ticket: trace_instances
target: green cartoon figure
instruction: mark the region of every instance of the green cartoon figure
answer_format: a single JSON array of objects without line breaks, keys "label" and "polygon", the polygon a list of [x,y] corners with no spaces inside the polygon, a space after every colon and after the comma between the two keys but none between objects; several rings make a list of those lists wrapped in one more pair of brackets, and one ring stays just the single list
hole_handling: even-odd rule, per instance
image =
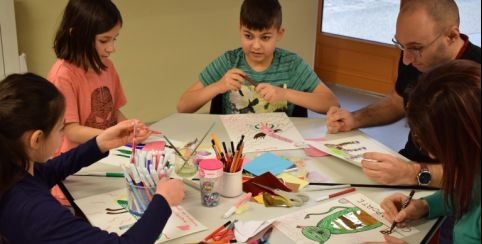
[{"label": "green cartoon figure", "polygon": [[297,228],[301,228],[302,234],[309,239],[320,243],[321,244],[329,240],[332,234],[348,234],[361,232],[375,229],[383,225],[383,224],[358,207],[343,207],[339,206],[330,208],[328,211],[321,213],[313,213],[305,215],[305,219],[307,219],[314,215],[321,215],[329,213],[337,209],[343,209],[327,216],[318,222],[316,226],[297,226]]}]

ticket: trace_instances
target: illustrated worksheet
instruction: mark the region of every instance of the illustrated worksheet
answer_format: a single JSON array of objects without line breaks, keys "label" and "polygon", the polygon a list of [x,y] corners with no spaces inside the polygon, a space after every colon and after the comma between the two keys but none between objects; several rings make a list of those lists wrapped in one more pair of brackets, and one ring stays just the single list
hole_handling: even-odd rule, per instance
[{"label": "illustrated worksheet", "polygon": [[282,112],[278,113],[242,114],[220,115],[220,118],[230,138],[235,144],[240,140],[242,135],[244,135],[244,152],[258,152],[280,150],[286,150],[302,148],[306,147],[302,136],[286,114],[286,113]]},{"label": "illustrated worksheet", "polygon": [[[360,243],[368,241],[384,241],[383,237],[383,233],[387,231],[391,225],[383,216],[383,212],[380,206],[362,194],[358,193],[352,193],[341,198],[325,202],[310,208],[305,209],[274,219],[274,226],[295,242],[299,244],[320,243]],[[391,235],[398,238],[403,238],[419,232],[415,227],[408,226],[404,228],[395,228]]]},{"label": "illustrated worksheet", "polygon": [[318,149],[331,155],[349,162],[353,164],[361,167],[362,155],[367,152],[379,152],[389,154],[399,158],[404,159],[403,156],[391,150],[376,140],[365,135],[357,135],[338,139],[328,140],[312,142],[309,142],[310,145]]},{"label": "illustrated worksheet", "polygon": [[[80,199],[74,201],[84,213],[92,225],[100,228],[109,232],[114,232],[120,235],[129,229],[137,220],[136,218],[127,211],[127,189],[119,189],[119,190]],[[162,233],[159,237],[156,243],[160,243],[205,230],[208,228],[202,224],[186,211],[181,205],[172,207],[172,214],[167,223]]]}]

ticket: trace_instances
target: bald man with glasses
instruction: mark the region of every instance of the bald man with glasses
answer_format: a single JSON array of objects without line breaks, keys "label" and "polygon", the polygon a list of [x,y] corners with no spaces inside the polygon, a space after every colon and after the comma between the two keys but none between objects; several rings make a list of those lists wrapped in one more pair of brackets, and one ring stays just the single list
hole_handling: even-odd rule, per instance
[{"label": "bald man with glasses", "polygon": [[[402,0],[396,26],[396,33],[392,41],[402,51],[399,64],[398,75],[394,90],[382,100],[354,112],[349,112],[341,108],[333,107],[328,111],[326,120],[329,133],[334,133],[348,131],[359,128],[383,125],[395,122],[405,117],[405,108],[411,92],[417,83],[418,78],[421,74],[438,65],[454,59],[469,59],[480,63],[481,57],[481,49],[471,43],[466,35],[459,33],[459,14],[457,4],[452,0]],[[375,182],[391,185],[419,185],[440,187],[443,171],[441,165],[434,159],[424,153],[415,146],[409,133],[407,143],[400,153],[409,159],[412,163],[381,153],[366,153],[362,165],[363,172]]]}]

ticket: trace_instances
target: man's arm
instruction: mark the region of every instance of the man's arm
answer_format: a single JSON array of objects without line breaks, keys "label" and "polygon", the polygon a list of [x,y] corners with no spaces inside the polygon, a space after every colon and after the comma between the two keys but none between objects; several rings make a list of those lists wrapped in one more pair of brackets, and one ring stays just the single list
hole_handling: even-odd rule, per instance
[{"label": "man's arm", "polygon": [[351,129],[377,126],[392,123],[401,119],[405,114],[403,99],[396,91],[392,91],[391,93],[381,100],[377,102],[359,110],[352,112],[354,120],[354,128]]},{"label": "man's arm", "polygon": [[[367,176],[369,178],[377,183],[389,185],[418,185],[417,176],[422,168],[419,162],[408,162],[404,160],[388,154],[375,152],[369,152],[364,154],[363,153],[362,167],[363,171]],[[441,187],[441,185],[443,174],[443,169],[441,164],[427,164],[428,169],[431,173],[432,179],[429,186],[437,187]]]}]

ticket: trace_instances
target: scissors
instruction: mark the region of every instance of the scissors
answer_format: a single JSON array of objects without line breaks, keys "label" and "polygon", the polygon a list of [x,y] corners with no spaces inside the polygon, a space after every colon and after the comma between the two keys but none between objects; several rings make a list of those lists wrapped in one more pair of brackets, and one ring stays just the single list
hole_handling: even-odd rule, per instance
[{"label": "scissors", "polygon": [[252,183],[264,189],[268,190],[281,197],[285,199],[288,204],[288,208],[289,207],[291,207],[289,205],[296,206],[300,206],[302,205],[309,200],[309,196],[305,194],[301,193],[298,193],[288,192],[280,189],[274,188],[269,187],[255,182]]}]

